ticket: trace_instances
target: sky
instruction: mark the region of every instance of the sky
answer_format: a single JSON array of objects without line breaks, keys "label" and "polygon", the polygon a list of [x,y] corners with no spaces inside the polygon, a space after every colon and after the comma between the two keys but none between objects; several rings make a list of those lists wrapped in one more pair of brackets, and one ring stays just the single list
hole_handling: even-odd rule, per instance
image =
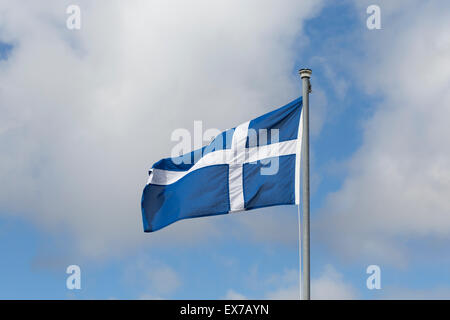
[{"label": "sky", "polygon": [[[195,120],[201,120],[204,128],[228,129],[283,105],[301,95],[300,67],[312,68],[311,125],[311,287],[313,299],[450,299],[450,173],[449,120],[450,108],[450,3],[444,0],[352,1],[311,0],[255,1],[61,1],[44,2],[7,1],[0,2],[0,299],[295,299],[299,298],[297,212],[296,206],[281,206],[254,210],[243,213],[180,221],[155,233],[143,233],[140,200],[150,166],[159,159],[169,156],[172,148],[171,133],[178,128],[193,130]],[[81,269],[81,290],[70,290],[66,286],[66,267],[77,264]],[[67,29],[67,6],[74,4],[81,8],[81,29]],[[381,289],[368,290],[366,268],[375,264],[381,269]],[[368,5],[380,6],[381,29],[368,30],[366,23]]]}]

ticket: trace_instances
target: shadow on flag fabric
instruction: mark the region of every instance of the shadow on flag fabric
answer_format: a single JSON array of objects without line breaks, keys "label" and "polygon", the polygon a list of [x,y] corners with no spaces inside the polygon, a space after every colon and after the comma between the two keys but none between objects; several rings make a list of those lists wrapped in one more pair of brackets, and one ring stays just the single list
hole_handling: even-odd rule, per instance
[{"label": "shadow on flag fabric", "polygon": [[163,159],[155,163],[149,172],[149,178],[143,192],[141,203],[144,231],[153,232],[182,219],[224,214],[277,205],[299,204],[300,194],[299,189],[301,144],[302,140],[302,96],[280,108],[221,133],[206,146],[178,157]]}]

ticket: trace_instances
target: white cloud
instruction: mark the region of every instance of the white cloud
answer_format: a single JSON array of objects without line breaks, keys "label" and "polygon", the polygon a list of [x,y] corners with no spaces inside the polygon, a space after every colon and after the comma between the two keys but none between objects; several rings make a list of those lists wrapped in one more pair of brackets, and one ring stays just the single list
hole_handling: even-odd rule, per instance
[{"label": "white cloud", "polygon": [[256,1],[195,2],[177,1],[113,1],[103,2],[79,1],[82,23],[79,32],[66,29],[66,3],[60,1],[34,2],[1,2],[0,7],[0,40],[14,45],[9,59],[0,61],[0,174],[0,213],[23,217],[47,231],[61,231],[72,236],[79,251],[93,257],[115,254],[134,247],[151,237],[153,243],[190,243],[205,236],[220,234],[212,220],[180,223],[150,236],[143,234],[140,213],[140,198],[147,170],[151,164],[170,153],[170,132],[176,128],[191,126],[194,120],[203,119],[205,127],[227,128],[249,119],[299,95],[299,78],[291,74],[294,58],[302,47],[293,41],[301,34],[303,22],[317,11],[321,2],[287,0],[282,2]]},{"label": "white cloud", "polygon": [[231,289],[229,290],[228,290],[224,298],[224,299],[229,300],[246,300],[247,298],[247,297]]},{"label": "white cloud", "polygon": [[142,299],[160,299],[169,297],[181,287],[182,281],[178,273],[171,267],[163,263],[150,259],[147,257],[141,257],[126,268],[124,276],[125,282],[143,291],[139,298]]},{"label": "white cloud", "polygon": [[[450,241],[450,147],[448,140],[450,129],[448,122],[450,115],[450,5],[449,1],[418,2],[414,4],[403,2],[393,6],[391,1],[382,1],[380,5],[382,14],[382,30],[365,31],[363,45],[367,47],[367,57],[359,65],[359,71],[354,71],[369,92],[383,96],[373,117],[365,125],[363,144],[349,162],[349,173],[340,190],[330,195],[321,213],[321,217],[315,227],[323,241],[343,257],[364,258],[381,263],[385,261],[398,265],[406,265],[410,253],[405,248],[406,241],[427,238]],[[364,3],[357,2],[363,8]]]},{"label": "white cloud", "polygon": [[138,300],[162,300],[164,299],[158,296],[154,296],[147,294],[141,294],[143,295],[139,296]]},{"label": "white cloud", "polygon": [[228,235],[240,239],[248,239],[257,243],[263,243],[267,245],[280,244],[287,246],[297,246],[298,240],[298,231],[297,206],[279,206],[260,209],[257,211],[252,211],[239,214],[232,218],[236,226],[230,228]]},{"label": "white cloud", "polygon": [[343,275],[336,271],[334,267],[330,265],[326,265],[324,271],[320,277],[312,280],[311,289],[311,295],[312,299],[335,300],[344,300],[357,299],[358,295],[356,291],[351,284],[344,282]]},{"label": "white cloud", "polygon": [[[355,299],[358,297],[357,292],[353,286],[345,281],[342,274],[337,271],[332,265],[326,265],[323,271],[319,277],[311,279],[311,299],[333,300],[340,299],[344,300]],[[286,300],[296,300],[300,298],[298,275],[298,270],[290,269],[292,270],[287,270],[281,275],[271,278],[278,283],[278,288],[267,293],[266,295],[266,299]]]},{"label": "white cloud", "polygon": [[266,293],[266,299],[283,300],[297,300],[300,298],[299,283],[299,277],[298,270],[294,269],[286,269],[280,274],[275,274],[270,277],[266,281],[268,285],[275,287],[276,288],[271,290]]},{"label": "white cloud", "polygon": [[270,292],[266,294],[266,298],[272,300],[299,300],[300,295],[299,291],[298,286],[290,286],[292,287],[284,288],[280,288],[272,292]]},{"label": "white cloud", "polygon": [[396,300],[400,299],[405,300],[426,300],[430,299],[434,300],[443,299],[447,300],[450,299],[450,288],[441,286],[441,287],[428,288],[422,289],[407,288],[399,287],[387,287],[383,290],[382,295],[382,299],[392,299]]},{"label": "white cloud", "polygon": [[176,272],[172,268],[168,267],[161,267],[148,272],[148,277],[152,287],[159,293],[164,294],[170,293],[177,289],[180,286],[181,282]]}]

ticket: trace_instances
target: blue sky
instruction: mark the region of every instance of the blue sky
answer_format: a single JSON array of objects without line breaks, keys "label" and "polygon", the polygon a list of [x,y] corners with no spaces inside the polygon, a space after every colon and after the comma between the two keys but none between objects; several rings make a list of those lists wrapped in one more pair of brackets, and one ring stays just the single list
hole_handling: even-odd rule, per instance
[{"label": "blue sky", "polygon": [[[447,252],[450,235],[448,195],[448,146],[433,134],[448,132],[438,113],[424,118],[420,104],[424,101],[440,101],[441,114],[448,114],[449,53],[448,30],[434,32],[440,23],[448,23],[444,0],[421,5],[421,16],[402,0],[395,5],[381,0],[382,30],[367,30],[365,9],[370,2],[332,1],[293,3],[287,1],[285,10],[266,5],[246,23],[241,18],[252,12],[252,4],[242,8],[236,2],[213,9],[199,5],[198,10],[181,16],[183,31],[168,13],[176,11],[175,4],[149,8],[148,18],[140,7],[122,8],[119,3],[98,5],[81,2],[82,30],[66,31],[64,4],[42,7],[0,6],[0,13],[11,13],[0,26],[0,106],[6,120],[0,121],[0,152],[6,160],[0,163],[0,177],[6,181],[0,201],[0,299],[147,299],[296,298],[298,279],[297,209],[293,206],[266,208],[240,214],[181,221],[153,234],[143,234],[138,203],[148,167],[171,150],[170,132],[179,127],[191,128],[194,120],[204,120],[204,127],[229,128],[289,101],[302,92],[297,70],[303,66],[313,69],[311,104],[312,143],[311,254],[312,289],[314,298],[450,298],[450,257]],[[82,269],[82,290],[66,289],[66,266],[77,263]],[[366,267],[372,264],[381,266],[382,290],[366,289]],[[427,162],[431,171],[423,170],[417,145],[406,146],[415,139],[417,119],[422,123],[418,142],[430,156]],[[420,91],[407,68],[427,73],[429,84]],[[118,16],[140,13],[133,23]],[[421,49],[431,36],[431,50]],[[419,62],[437,60],[426,67]],[[121,22],[109,26],[104,23],[116,20]],[[379,153],[379,145],[385,146],[385,153]],[[375,170],[379,163],[384,172]],[[414,19],[415,25],[405,23]]]}]

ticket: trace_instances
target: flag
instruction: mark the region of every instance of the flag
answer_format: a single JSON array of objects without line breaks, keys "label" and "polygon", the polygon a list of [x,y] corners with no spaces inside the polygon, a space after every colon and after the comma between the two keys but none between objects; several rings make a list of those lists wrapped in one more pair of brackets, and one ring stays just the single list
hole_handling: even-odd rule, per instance
[{"label": "flag", "polygon": [[238,126],[223,132],[204,147],[177,157],[163,159],[155,163],[149,172],[148,182],[143,191],[141,203],[144,231],[153,232],[181,219],[218,215],[277,205],[299,204],[300,157],[302,137],[302,96],[284,106]]}]

